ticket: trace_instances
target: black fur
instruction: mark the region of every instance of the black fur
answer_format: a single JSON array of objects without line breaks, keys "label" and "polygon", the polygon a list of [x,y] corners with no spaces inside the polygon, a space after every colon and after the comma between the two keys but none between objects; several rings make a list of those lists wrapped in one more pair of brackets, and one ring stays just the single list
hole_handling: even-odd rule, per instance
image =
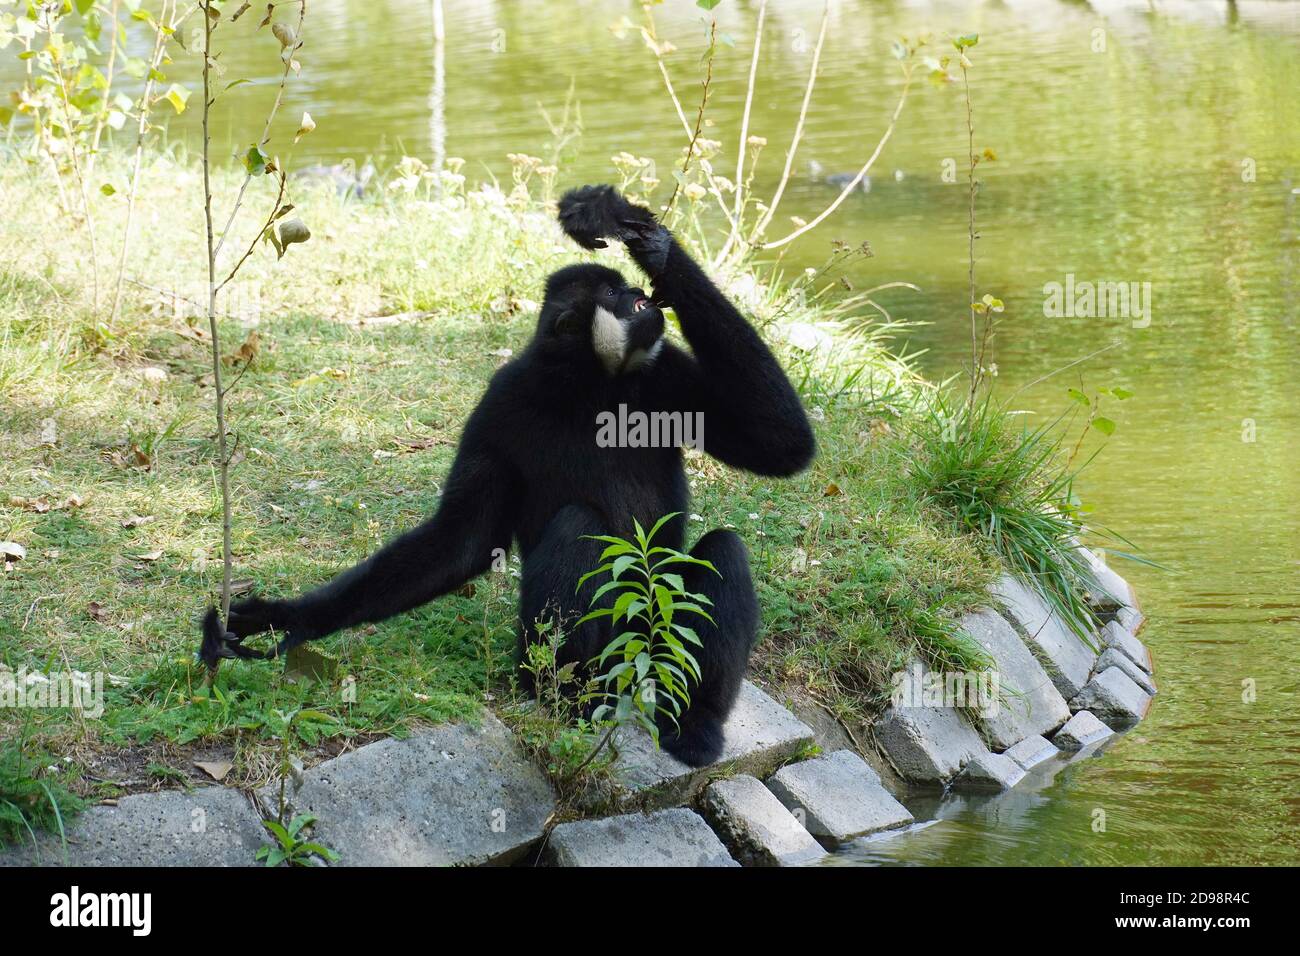
[{"label": "black fur", "polygon": [[[535,639],[539,617],[560,621],[568,630],[559,663],[590,661],[610,639],[607,619],[571,625],[588,610],[595,580],[575,594],[576,579],[597,565],[601,547],[583,534],[630,534],[634,517],[647,528],[666,513],[681,513],[660,532],[663,545],[682,549],[689,502],[681,451],[674,447],[600,447],[596,441],[598,414],[619,409],[703,413],[703,450],[727,464],[764,475],[788,476],[807,466],[815,451],[813,434],[797,395],[762,339],[652,214],[604,186],[571,191],[560,202],[560,222],[571,237],[586,248],[601,247],[603,237],[621,241],[653,282],[653,301],[673,308],[691,352],[665,342],[654,361],[634,370],[609,372],[592,349],[594,307],[615,304],[631,343],[650,341],[663,330],[662,312],[639,301],[633,315],[624,304],[640,298],[614,270],[595,265],[570,265],[549,277],[536,333],[525,351],[498,371],[467,422],[437,511],[427,522],[393,540],[371,557],[318,589],[289,600],[246,599],[233,605],[225,635],[215,612],[208,613],[201,656],[212,665],[221,656],[257,656],[239,645],[245,637],[273,628],[284,636],[270,658],[292,646],[358,624],[383,620],[461,587],[517,542],[523,561],[518,652]],[[688,589],[709,595],[716,627],[700,620],[702,680],[679,727],[663,731],[663,747],[693,766],[715,761],[722,749],[722,724],[737,695],[760,617],[744,545],[736,533],[717,529],[703,536],[690,552],[715,564],[721,576],[693,566],[683,576]]]}]

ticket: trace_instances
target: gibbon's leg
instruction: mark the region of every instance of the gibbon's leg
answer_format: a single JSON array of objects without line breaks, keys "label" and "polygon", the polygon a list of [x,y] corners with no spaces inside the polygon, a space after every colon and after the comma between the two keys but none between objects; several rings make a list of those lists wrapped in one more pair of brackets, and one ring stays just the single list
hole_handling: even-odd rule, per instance
[{"label": "gibbon's leg", "polygon": [[[603,581],[594,578],[585,584],[580,593],[576,591],[577,582],[583,574],[596,568],[604,546],[601,542],[588,540],[582,536],[607,533],[609,525],[594,509],[579,505],[568,505],[559,510],[548,523],[540,541],[525,558],[520,588],[519,625],[516,653],[517,664],[527,660],[526,647],[542,639],[538,629],[538,621],[548,621],[565,632],[565,640],[557,656],[557,666],[577,661],[581,679],[586,663],[603,648],[609,628],[604,620],[590,621],[576,628],[573,623],[589,611],[591,596]],[[521,667],[518,672],[521,685],[529,694],[533,692],[532,674]]]},{"label": "gibbon's leg", "polygon": [[678,729],[665,716],[660,718],[662,748],[693,767],[715,762],[723,751],[723,725],[737,697],[747,667],[759,624],[759,606],[751,578],[746,547],[738,535],[727,529],[715,529],[701,538],[690,552],[692,556],[711,562],[720,574],[698,566],[685,565],[682,574],[686,590],[707,596],[714,604],[706,607],[715,623],[693,614],[682,614],[680,620],[695,630],[703,646],[687,645],[701,666],[701,684],[691,689],[691,706],[680,716]]}]

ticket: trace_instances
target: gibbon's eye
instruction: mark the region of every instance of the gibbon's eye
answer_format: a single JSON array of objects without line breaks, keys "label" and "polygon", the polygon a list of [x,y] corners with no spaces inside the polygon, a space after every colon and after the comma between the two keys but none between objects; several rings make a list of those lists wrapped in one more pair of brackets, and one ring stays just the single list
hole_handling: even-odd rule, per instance
[{"label": "gibbon's eye", "polygon": [[607,290],[607,297],[615,297],[615,290],[611,288]]}]

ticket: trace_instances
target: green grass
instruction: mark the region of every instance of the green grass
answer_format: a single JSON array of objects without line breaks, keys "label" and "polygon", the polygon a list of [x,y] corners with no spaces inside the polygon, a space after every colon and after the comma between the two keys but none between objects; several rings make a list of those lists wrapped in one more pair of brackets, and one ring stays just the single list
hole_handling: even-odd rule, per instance
[{"label": "green grass", "polygon": [[35,841],[38,831],[44,830],[63,835],[65,820],[81,809],[83,801],[69,790],[58,774],[67,769],[48,754],[30,745],[25,734],[0,742],[0,844]]},{"label": "green grass", "polygon": [[[320,644],[339,663],[335,680],[289,682],[270,665],[226,663],[213,690],[193,661],[199,613],[216,597],[220,579],[220,501],[216,490],[209,353],[197,315],[161,306],[156,287],[203,297],[201,192],[193,164],[163,155],[146,171],[130,277],[120,317],[110,326],[91,310],[83,231],[57,209],[50,185],[21,163],[0,161],[0,222],[10,255],[0,272],[0,535],[28,550],[0,579],[0,661],[12,668],[75,669],[109,674],[105,715],[96,721],[65,710],[0,711],[0,737],[28,720],[33,740],[51,753],[79,758],[166,744],[172,766],[190,749],[221,744],[234,754],[230,783],[253,785],[273,773],[275,712],[307,707],[330,714],[333,739],[403,733],[418,723],[469,716],[485,698],[505,699],[517,573],[487,575],[472,589],[371,628],[346,631]],[[229,397],[238,463],[233,472],[235,578],[268,595],[291,595],[346,568],[433,509],[461,427],[505,349],[521,349],[531,333],[544,276],[577,255],[537,202],[513,202],[491,190],[443,203],[382,189],[367,201],[340,200],[329,189],[296,189],[291,197],[314,234],[277,264],[269,249],[251,257],[222,333],[229,354],[256,329],[260,351]],[[865,718],[884,702],[890,673],[918,655],[934,666],[981,667],[982,653],[953,632],[954,617],[981,604],[1001,564],[983,529],[907,465],[926,424],[915,413],[930,388],[886,348],[885,328],[859,297],[832,298],[804,274],[788,285],[763,284],[741,276],[749,307],[815,412],[820,454],[809,471],[785,482],[735,472],[692,452],[687,456],[695,535],[722,524],[735,527],[750,547],[764,614],[755,671],[776,684],[798,684],[845,718]],[[112,249],[120,229],[120,198],[94,195],[102,249]],[[808,352],[791,344],[791,327],[813,325],[834,338],[833,350]],[[269,200],[270,183],[254,183],[238,249]],[[362,319],[414,311],[430,313],[389,325]],[[230,197],[237,181],[228,171],[216,177],[221,197]],[[344,694],[347,677],[355,681],[355,703]]]},{"label": "green grass", "polygon": [[986,393],[970,404],[938,393],[909,419],[909,431],[915,442],[908,455],[909,472],[917,494],[953,516],[959,529],[986,538],[1007,565],[1024,580],[1035,582],[1053,609],[1084,640],[1090,642],[1099,621],[1083,595],[1100,586],[1076,546],[1081,527],[1072,488],[1075,473],[1061,464],[1061,431],[1056,422],[1032,428],[1021,425]]}]

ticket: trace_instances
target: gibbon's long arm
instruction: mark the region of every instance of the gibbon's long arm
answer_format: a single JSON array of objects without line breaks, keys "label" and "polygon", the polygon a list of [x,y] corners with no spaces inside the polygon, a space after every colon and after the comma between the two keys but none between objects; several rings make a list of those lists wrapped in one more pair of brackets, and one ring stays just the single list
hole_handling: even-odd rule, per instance
[{"label": "gibbon's long arm", "polygon": [[[377,622],[416,607],[458,588],[490,568],[496,548],[508,551],[513,533],[512,504],[518,500],[509,466],[483,450],[462,447],[449,474],[439,506],[431,519],[394,539],[370,557],[319,588],[290,600],[268,600],[257,597],[233,604],[226,629],[234,635],[234,640],[222,634],[216,610],[209,611],[204,623],[204,640],[199,656],[212,666],[218,657],[274,657],[293,646],[357,624]],[[285,637],[274,650],[265,655],[241,646],[243,638],[273,628]]]},{"label": "gibbon's long arm", "polygon": [[749,323],[649,210],[630,203],[609,186],[588,187],[569,192],[560,202],[560,224],[575,241],[588,248],[601,248],[603,236],[619,239],[652,282],[656,302],[673,307],[694,356],[667,347],[656,362],[652,378],[663,407],[703,413],[703,450],[730,465],[765,475],[786,476],[805,468],[815,453],[815,438],[798,396],[775,357]]}]

